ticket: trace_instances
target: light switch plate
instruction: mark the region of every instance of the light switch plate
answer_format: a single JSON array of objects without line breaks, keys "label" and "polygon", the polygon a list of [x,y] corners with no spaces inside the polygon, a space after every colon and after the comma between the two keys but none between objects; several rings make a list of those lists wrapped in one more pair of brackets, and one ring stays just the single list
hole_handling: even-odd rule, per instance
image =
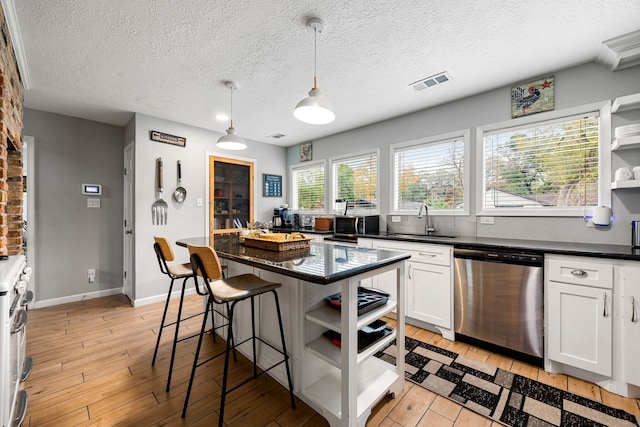
[{"label": "light switch plate", "polygon": [[101,199],[97,198],[87,198],[87,207],[90,208],[100,208],[101,206]]},{"label": "light switch plate", "polygon": [[201,198],[197,198],[196,201],[196,206],[198,207],[202,207],[203,205],[203,199]]}]

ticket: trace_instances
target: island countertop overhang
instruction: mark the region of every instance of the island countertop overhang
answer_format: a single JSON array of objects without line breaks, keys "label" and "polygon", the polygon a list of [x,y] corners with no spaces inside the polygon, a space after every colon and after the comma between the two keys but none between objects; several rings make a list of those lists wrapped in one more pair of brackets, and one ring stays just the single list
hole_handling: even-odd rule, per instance
[{"label": "island countertop overhang", "polygon": [[197,237],[181,239],[176,242],[179,246],[185,247],[189,245],[212,246],[220,258],[226,259],[313,283],[325,285],[390,265],[410,258],[410,254],[403,252],[338,245],[311,242],[309,250],[295,250],[278,252],[244,246],[237,235],[219,236],[214,237]]}]

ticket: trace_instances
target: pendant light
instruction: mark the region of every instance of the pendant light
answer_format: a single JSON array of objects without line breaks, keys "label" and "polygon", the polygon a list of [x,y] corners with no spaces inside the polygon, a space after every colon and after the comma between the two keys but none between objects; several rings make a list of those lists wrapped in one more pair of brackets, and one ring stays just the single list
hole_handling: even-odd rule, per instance
[{"label": "pendant light", "polygon": [[217,147],[222,149],[233,150],[242,150],[247,148],[247,145],[243,138],[237,135],[236,136],[236,131],[233,125],[233,90],[236,90],[238,86],[235,82],[231,81],[226,81],[225,84],[230,90],[230,127],[226,130],[227,134],[220,137],[217,142]]},{"label": "pendant light", "polygon": [[323,31],[324,24],[322,20],[318,18],[311,18],[306,23],[307,27],[314,31],[314,80],[313,87],[306,98],[302,99],[296,106],[294,110],[294,116],[300,121],[311,124],[326,124],[331,122],[336,118],[332,107],[329,102],[325,99],[322,93],[317,86],[316,70],[317,54],[317,34]]}]

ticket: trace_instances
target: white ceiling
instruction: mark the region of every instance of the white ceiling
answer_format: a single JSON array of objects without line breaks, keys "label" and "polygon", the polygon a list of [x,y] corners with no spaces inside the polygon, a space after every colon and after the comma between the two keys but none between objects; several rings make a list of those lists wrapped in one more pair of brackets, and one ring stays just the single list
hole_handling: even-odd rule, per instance
[{"label": "white ceiling", "polygon": [[[230,124],[214,119],[215,114],[229,111],[229,90],[222,82],[235,79],[240,88],[234,92],[234,124],[240,136],[253,140],[288,146],[344,131],[519,82],[597,59],[602,41],[640,29],[640,0],[549,0],[527,1],[501,0],[450,0],[439,2],[420,0],[108,0],[19,0],[14,5],[31,86],[25,93],[25,107],[123,126],[137,112],[221,132]],[[325,31],[317,36],[318,86],[333,105],[337,118],[329,125],[311,125],[298,122],[291,114],[295,105],[311,89],[313,81],[313,34],[304,27],[308,17],[317,16],[325,21]],[[446,70],[454,80],[417,93],[409,85],[415,81]],[[265,137],[279,132],[287,136],[277,140]]]}]

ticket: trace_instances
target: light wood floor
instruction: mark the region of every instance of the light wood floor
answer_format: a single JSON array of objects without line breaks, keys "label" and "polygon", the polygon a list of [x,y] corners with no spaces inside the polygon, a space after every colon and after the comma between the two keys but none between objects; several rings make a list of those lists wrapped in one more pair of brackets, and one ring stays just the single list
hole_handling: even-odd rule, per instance
[{"label": "light wood floor", "polygon": [[[209,426],[217,424],[222,367],[217,360],[199,368],[186,419],[180,417],[196,344],[195,338],[179,344],[171,391],[165,393],[172,329],[165,330],[156,367],[150,366],[164,303],[132,308],[125,296],[114,296],[29,311],[27,354],[32,355],[34,362],[33,373],[25,384],[29,395],[29,406],[24,426]],[[225,423],[230,426],[327,426],[327,421],[298,399],[296,410],[290,409],[287,390],[265,375],[229,394],[225,411]],[[402,395],[394,399],[386,397],[374,409],[366,426],[495,426],[499,425],[407,381]],[[639,400],[622,398],[583,381],[563,375],[553,375],[531,366],[461,343],[449,341],[436,334],[407,325],[407,335],[498,366],[537,380],[640,415]],[[238,380],[250,375],[250,364],[242,357],[232,368],[230,378]],[[184,336],[199,331],[200,317],[184,322]],[[187,299],[185,310],[194,313],[201,307],[200,297],[192,296]],[[224,343],[220,338],[215,345],[207,338],[202,353],[214,354]],[[175,318],[176,311],[172,310],[169,315]]]}]

